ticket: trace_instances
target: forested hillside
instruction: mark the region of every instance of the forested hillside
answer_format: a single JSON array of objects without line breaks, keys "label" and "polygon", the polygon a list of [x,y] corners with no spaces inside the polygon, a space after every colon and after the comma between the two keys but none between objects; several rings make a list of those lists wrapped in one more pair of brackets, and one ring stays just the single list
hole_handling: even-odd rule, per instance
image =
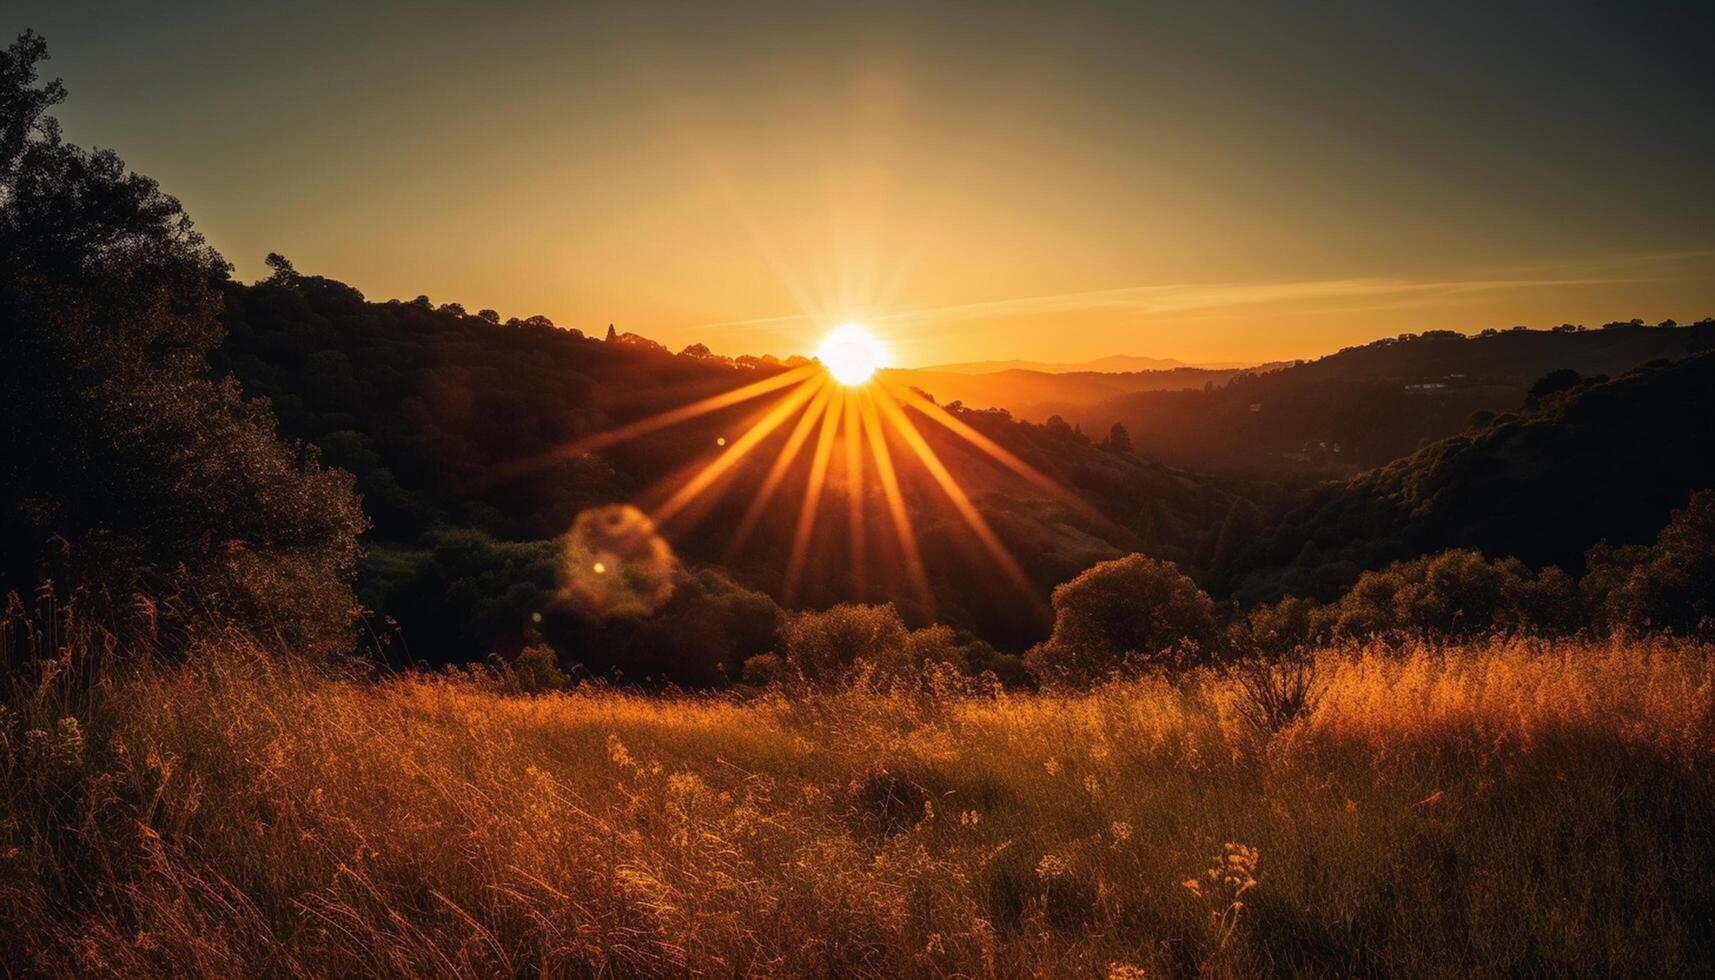
[{"label": "forested hillside", "polygon": [[1585,551],[1604,539],[1615,545],[1648,541],[1693,490],[1715,486],[1715,429],[1709,412],[1715,395],[1715,352],[1654,363],[1611,380],[1583,379],[1571,373],[1544,378],[1533,404],[1513,413],[1475,418],[1466,430],[1350,480],[1315,488],[1222,571],[1249,598],[1288,593],[1331,597],[1355,581],[1358,572],[1396,560],[1454,547],[1472,547],[1494,556],[1514,556],[1534,566],[1555,565],[1575,573],[1583,569]]},{"label": "forested hillside", "polygon": [[[735,361],[695,349],[676,355],[632,334],[597,340],[536,317],[510,320],[428,300],[371,302],[343,283],[297,272],[281,258],[274,276],[253,285],[225,284],[227,337],[214,362],[252,393],[269,398],[283,432],[313,442],[328,462],[354,474],[373,524],[358,591],[373,611],[402,625],[409,657],[441,662],[475,659],[544,631],[597,668],[621,660],[665,670],[666,647],[690,618],[730,624],[705,633],[710,644],[740,643],[716,658],[729,669],[766,646],[768,631],[753,624],[780,613],[760,590],[780,596],[792,514],[768,514],[743,552],[728,554],[731,534],[765,467],[739,467],[730,490],[698,522],[668,535],[680,557],[722,565],[683,571],[674,600],[643,637],[611,635],[632,625],[592,626],[548,613],[562,536],[589,507],[649,498],[754,420],[754,405],[737,405],[593,454],[556,454],[574,441],[777,374],[784,365],[751,357]],[[1032,425],[1001,412],[954,409],[956,415],[1086,501],[1094,513],[1053,500],[946,433],[925,429],[925,437],[964,484],[1041,593],[1097,562],[1137,549],[1196,568],[1209,557],[1241,486],[1193,477],[1062,425]],[[845,507],[829,508],[811,548],[814,575],[797,599],[815,607],[853,598],[898,601],[910,622],[947,622],[1018,650],[1047,634],[1047,604],[1019,600],[959,530],[959,518],[923,473],[904,473],[901,486],[934,588],[934,609],[918,608],[882,567],[854,570],[846,552]],[[679,643],[670,659],[691,664],[703,656]]]},{"label": "forested hillside", "polygon": [[1508,412],[1520,405],[1536,381],[1554,370],[1569,369],[1584,376],[1617,375],[1656,359],[1681,357],[1715,347],[1715,319],[1691,325],[1616,323],[1589,330],[1565,326],[1549,330],[1492,331],[1470,337],[1443,330],[1382,340],[1279,370],[1237,373],[1230,383],[1194,390],[1131,392],[1093,405],[1070,401],[1036,406],[1041,415],[1058,414],[1088,431],[1105,432],[1116,422],[1124,425],[1139,452],[1197,470],[1279,479],[1348,475],[1410,453],[1430,442],[1459,432],[1476,412]]},{"label": "forested hillside", "polygon": [[[1094,564],[1133,551],[1172,561],[1220,598],[1337,597],[1363,570],[1456,546],[1576,570],[1593,543],[1648,541],[1693,489],[1715,484],[1706,406],[1715,382],[1710,356],[1659,363],[1613,380],[1579,373],[1703,346],[1715,326],[1702,324],[1579,332],[1514,332],[1475,338],[1439,335],[1379,343],[1281,371],[1237,377],[1225,387],[1165,396],[1182,414],[1091,436],[1058,419],[1034,425],[1001,410],[950,410],[1088,503],[1089,512],[1050,498],[947,434],[925,430],[1042,594]],[[583,666],[709,683],[732,677],[746,657],[769,651],[784,589],[791,515],[770,515],[738,552],[730,540],[764,468],[739,466],[718,501],[667,540],[685,560],[672,602],[650,622],[591,622],[553,612],[561,540],[581,512],[620,501],[648,502],[755,420],[754,406],[738,405],[592,454],[556,452],[577,440],[785,371],[772,359],[726,359],[695,347],[677,355],[630,333],[599,341],[537,317],[509,320],[427,300],[371,302],[343,283],[298,273],[281,259],[275,276],[254,285],[225,284],[228,336],[214,361],[252,393],[269,397],[284,433],[314,442],[328,462],[353,473],[373,524],[358,591],[371,610],[403,627],[402,657],[454,662],[519,648],[543,635]],[[1047,636],[1048,607],[1018,600],[973,547],[937,489],[920,475],[902,487],[935,589],[933,609],[914,602],[876,554],[867,569],[850,561],[845,507],[830,508],[811,546],[815,577],[793,600],[814,607],[854,598],[897,603],[909,623],[944,622],[1015,652]],[[1457,434],[1349,481],[1294,491],[1294,479],[1237,481],[1179,470],[1151,458],[1175,417],[1180,443],[1201,432],[1200,459],[1240,454],[1323,420],[1368,428],[1331,445],[1349,459],[1436,434],[1437,425]],[[695,621],[708,649],[676,640]],[[1414,389],[1423,377],[1451,378],[1446,388]],[[1291,422],[1278,432],[1260,424],[1281,417]]]}]

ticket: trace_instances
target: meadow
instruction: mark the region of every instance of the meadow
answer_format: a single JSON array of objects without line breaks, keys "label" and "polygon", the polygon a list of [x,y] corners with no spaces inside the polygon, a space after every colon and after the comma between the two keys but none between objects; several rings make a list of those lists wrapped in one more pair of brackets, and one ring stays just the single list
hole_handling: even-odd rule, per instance
[{"label": "meadow", "polygon": [[0,919],[12,927],[0,955],[3,972],[37,975],[761,976],[1667,976],[1708,972],[1715,901],[1715,650],[1685,640],[1484,640],[1456,647],[1352,645],[1315,654],[1313,704],[1281,725],[1257,717],[1245,675],[1227,668],[1128,678],[1076,693],[1018,693],[947,678],[904,684],[661,697],[597,687],[528,695],[507,669],[375,677],[314,667],[231,637],[198,642],[171,663],[95,671],[68,653],[16,672],[0,716]]}]

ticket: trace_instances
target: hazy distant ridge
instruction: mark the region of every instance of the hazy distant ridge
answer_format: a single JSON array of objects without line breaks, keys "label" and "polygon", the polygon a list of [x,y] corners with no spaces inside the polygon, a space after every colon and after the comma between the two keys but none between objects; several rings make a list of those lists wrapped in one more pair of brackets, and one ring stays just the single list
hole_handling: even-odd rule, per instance
[{"label": "hazy distant ridge", "polygon": [[1119,373],[1195,368],[1207,370],[1232,370],[1254,367],[1257,363],[1248,361],[1201,363],[1192,364],[1173,358],[1160,358],[1124,354],[1107,356],[1083,362],[1049,362],[1025,360],[995,360],[924,366],[915,370],[946,373],[983,374],[1018,370],[1048,373],[1080,373],[1084,372]]}]

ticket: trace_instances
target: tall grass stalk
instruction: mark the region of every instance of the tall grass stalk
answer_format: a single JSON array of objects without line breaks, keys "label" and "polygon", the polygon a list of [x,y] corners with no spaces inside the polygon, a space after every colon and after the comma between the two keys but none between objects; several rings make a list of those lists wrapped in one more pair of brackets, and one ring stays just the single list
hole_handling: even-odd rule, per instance
[{"label": "tall grass stalk", "polygon": [[1083,694],[1026,695],[943,685],[664,699],[593,687],[526,697],[488,671],[369,679],[335,675],[226,636],[188,646],[173,662],[73,680],[47,656],[13,673],[0,722],[0,971],[44,975],[426,975],[1251,976],[1687,975],[1709,970],[1715,891],[1715,677],[1709,649],[1681,641],[1489,641],[1466,647],[1354,648],[1316,654],[1314,701],[1269,725],[1255,724],[1255,675],[1214,671],[1112,682]]}]

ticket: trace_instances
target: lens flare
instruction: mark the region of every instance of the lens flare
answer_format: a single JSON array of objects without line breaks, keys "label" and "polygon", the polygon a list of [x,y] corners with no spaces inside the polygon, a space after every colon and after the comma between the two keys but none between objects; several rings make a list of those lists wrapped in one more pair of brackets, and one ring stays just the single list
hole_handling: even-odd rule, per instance
[{"label": "lens flare", "polygon": [[622,504],[588,509],[579,514],[565,540],[560,569],[558,598],[560,602],[595,620],[611,616],[642,616],[653,612],[673,595],[676,560],[669,545],[657,532],[655,523],[637,507]]},{"label": "lens flare", "polygon": [[834,329],[823,340],[817,352],[817,357],[835,380],[846,386],[857,386],[868,382],[877,370],[887,366],[888,358],[886,347],[865,328],[857,324],[845,324]]},{"label": "lens flare", "polygon": [[[933,612],[935,602],[912,511],[923,510],[933,527],[961,526],[987,554],[984,563],[1039,612],[1047,611],[1041,593],[925,433],[952,439],[1097,524],[1104,520],[1088,505],[991,438],[925,395],[876,372],[889,364],[886,346],[860,324],[845,324],[826,335],[817,352],[818,361],[775,372],[725,392],[573,441],[549,452],[497,469],[498,482],[751,402],[763,402],[751,417],[714,440],[714,450],[645,488],[638,499],[647,510],[628,505],[595,508],[578,515],[562,558],[558,600],[591,617],[648,615],[672,596],[677,565],[661,529],[687,534],[760,456],[767,473],[742,485],[752,496],[727,543],[723,561],[731,562],[768,513],[779,514],[778,528],[760,548],[785,558],[779,592],[790,607],[807,572],[827,572],[826,536],[816,537],[827,497],[843,497],[851,569],[842,581],[852,598],[863,598],[880,567],[888,595],[903,585],[921,609]],[[877,554],[882,523],[890,523],[898,547],[887,557]],[[804,479],[797,496],[781,500],[783,484],[797,474]],[[953,526],[935,516],[941,507],[951,507]]]}]

